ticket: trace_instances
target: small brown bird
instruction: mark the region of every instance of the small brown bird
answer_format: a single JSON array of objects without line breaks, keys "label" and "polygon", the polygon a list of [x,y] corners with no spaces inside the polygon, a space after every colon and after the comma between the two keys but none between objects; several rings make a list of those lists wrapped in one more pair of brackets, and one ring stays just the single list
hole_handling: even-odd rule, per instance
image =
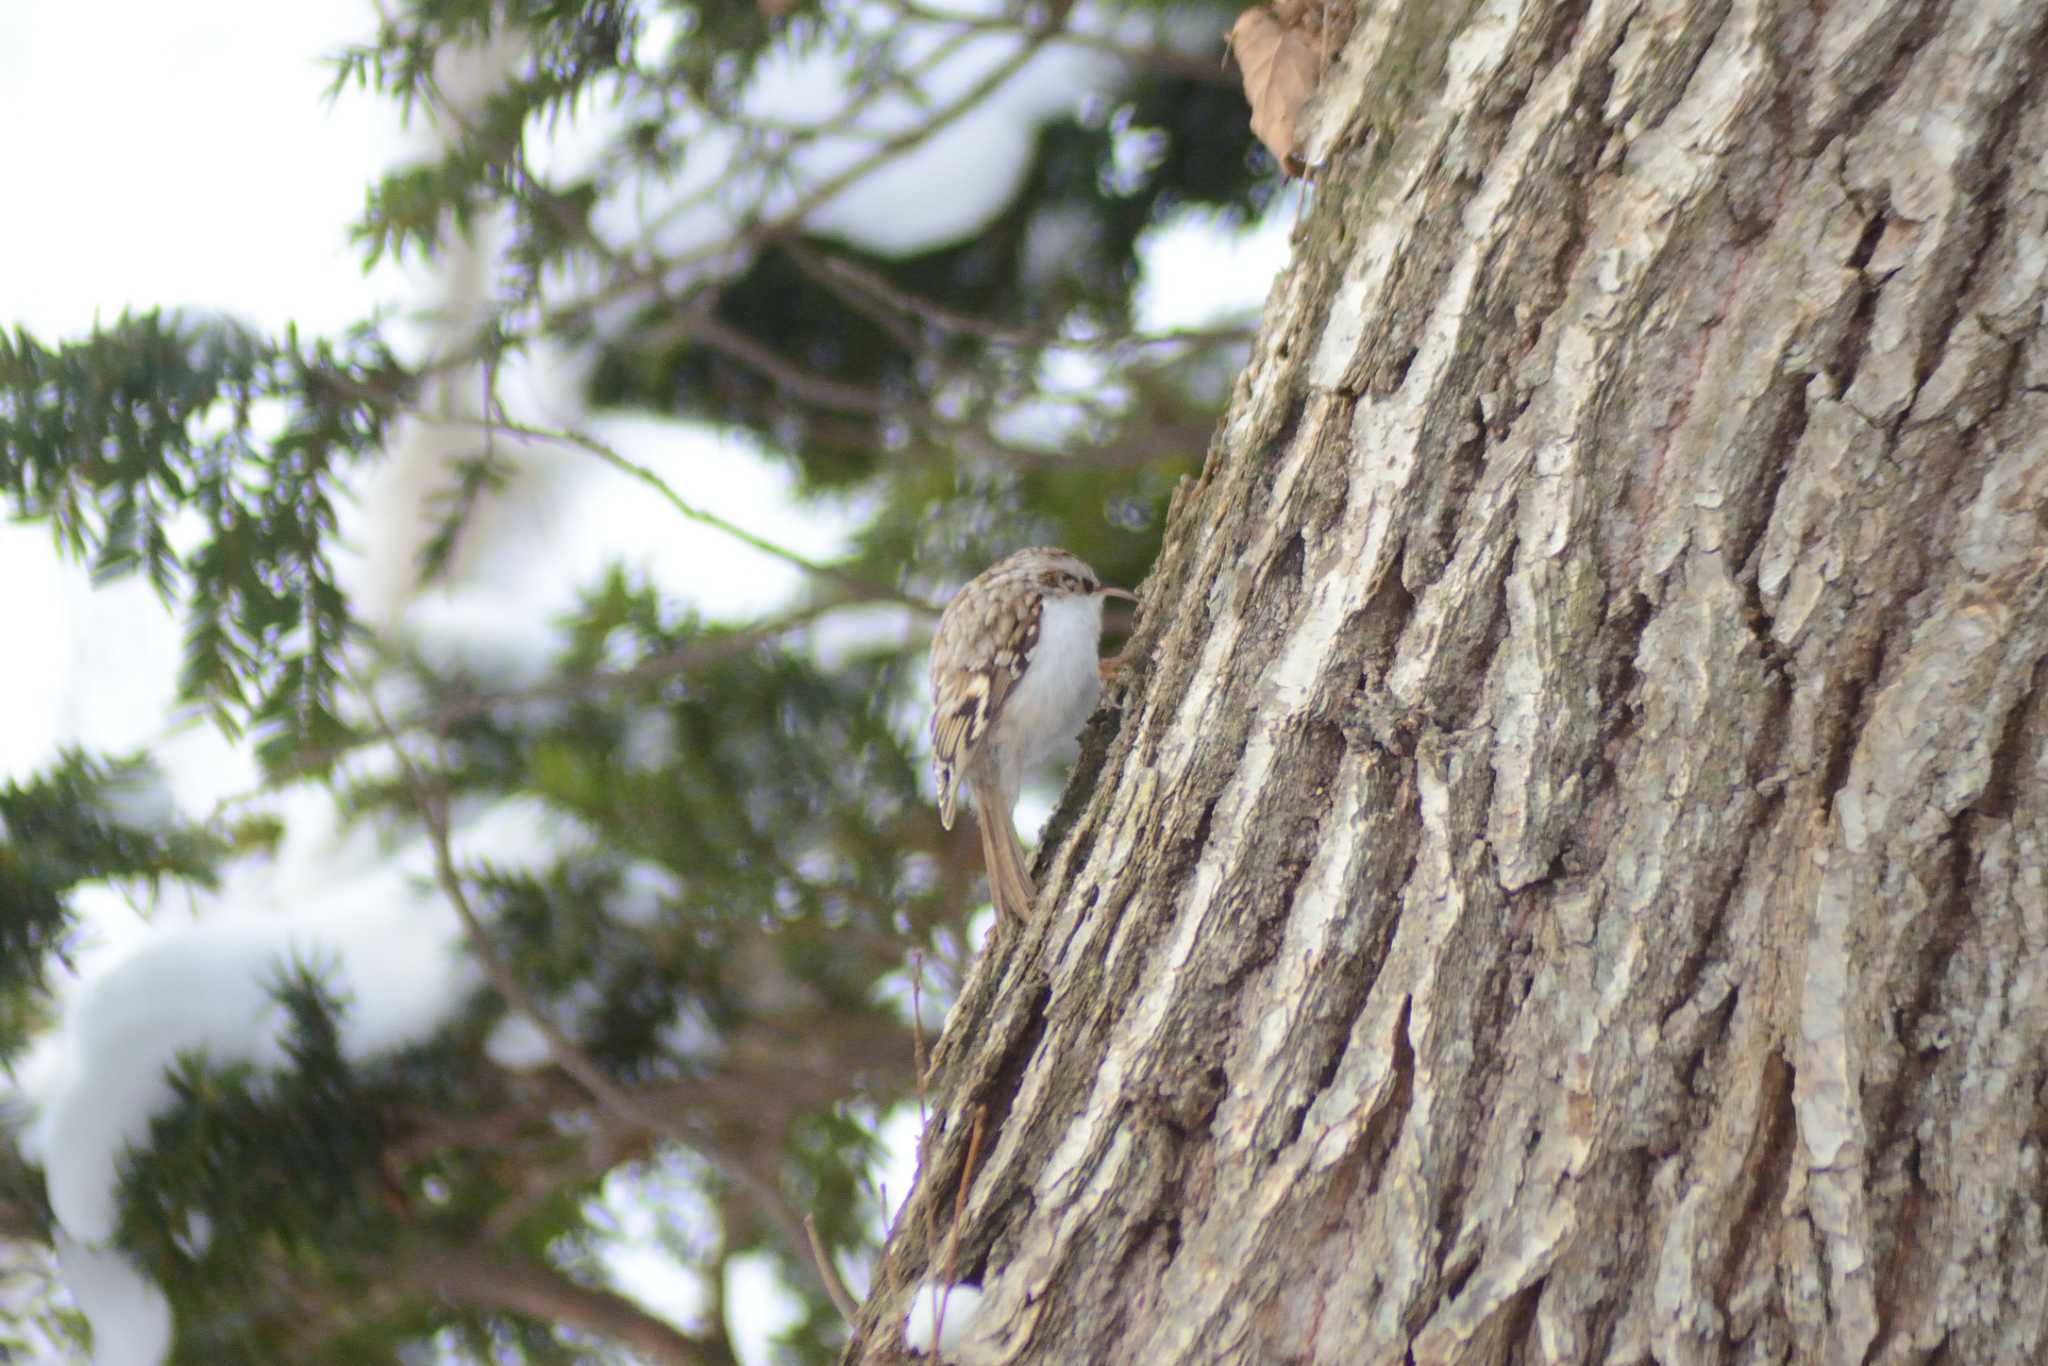
[{"label": "small brown bird", "polygon": [[933,698],[932,737],[942,826],[951,829],[961,778],[972,794],[992,897],[999,915],[1028,916],[1034,893],[1011,814],[1024,774],[1077,732],[1095,705],[1101,686],[1099,651],[1104,600],[1113,595],[1135,601],[1134,593],[1104,586],[1088,564],[1064,549],[1041,547],[1019,551],[993,565],[963,587],[945,608],[932,644],[929,671]]}]

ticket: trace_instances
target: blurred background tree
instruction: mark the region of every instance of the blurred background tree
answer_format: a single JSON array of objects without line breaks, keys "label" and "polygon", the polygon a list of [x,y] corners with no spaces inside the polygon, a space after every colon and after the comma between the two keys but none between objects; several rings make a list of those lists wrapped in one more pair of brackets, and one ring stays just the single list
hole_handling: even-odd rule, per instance
[{"label": "blurred background tree", "polygon": [[[846,1336],[811,1242],[859,1284],[883,1226],[883,1120],[915,1102],[916,1010],[929,1029],[961,977],[984,902],[972,830],[940,831],[923,774],[922,653],[935,607],[961,578],[1020,544],[1066,544],[1119,584],[1143,580],[1175,482],[1199,460],[1250,333],[1200,300],[1142,300],[1147,234],[1190,215],[1235,228],[1262,214],[1277,182],[1220,58],[1228,6],[424,1],[386,6],[333,65],[336,98],[395,101],[433,147],[370,187],[355,234],[364,258],[425,262],[442,283],[433,309],[374,313],[343,336],[271,335],[197,311],[130,314],[85,336],[0,339],[0,490],[102,580],[144,575],[183,622],[182,702],[258,756],[262,781],[208,812],[179,809],[152,757],[79,755],[0,793],[0,1049],[23,1065],[0,1171],[0,1228],[32,1289],[0,1301],[21,1351],[86,1334],[46,1276],[52,1247],[107,1359],[203,1361],[732,1361],[736,1267],[794,1297],[778,1337],[784,1360],[827,1360]],[[586,463],[629,476],[667,515],[800,570],[800,591],[749,618],[715,617],[627,564],[597,569],[563,620],[490,586],[504,564],[546,560],[508,509],[558,496],[562,470]],[[186,936],[141,950],[103,981],[60,990],[83,891],[172,887],[199,912]],[[804,552],[711,509],[710,493],[758,458],[783,467],[798,507],[841,530],[830,554]],[[613,1256],[624,1220],[669,1258],[673,1300],[624,1294]],[[320,909],[274,904],[280,867],[308,885],[356,879]],[[746,570],[713,555],[693,567],[707,585]]]}]

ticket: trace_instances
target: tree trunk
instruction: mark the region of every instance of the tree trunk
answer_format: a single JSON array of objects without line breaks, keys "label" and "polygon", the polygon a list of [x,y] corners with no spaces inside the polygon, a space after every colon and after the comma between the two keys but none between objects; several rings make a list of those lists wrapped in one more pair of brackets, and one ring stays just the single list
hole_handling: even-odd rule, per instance
[{"label": "tree trunk", "polygon": [[1326,157],[1297,253],[1201,478],[1176,501],[1114,725],[1098,717],[1032,923],[998,931],[934,1052],[928,1161],[867,1305],[859,1361],[897,1360],[909,1286],[947,1271],[989,1289],[961,1359],[1044,1363],[2048,1360],[2048,1093],[2048,329],[2048,7],[2035,0],[1860,0],[1821,7],[1701,0],[1367,6],[1324,83],[1309,158]]}]

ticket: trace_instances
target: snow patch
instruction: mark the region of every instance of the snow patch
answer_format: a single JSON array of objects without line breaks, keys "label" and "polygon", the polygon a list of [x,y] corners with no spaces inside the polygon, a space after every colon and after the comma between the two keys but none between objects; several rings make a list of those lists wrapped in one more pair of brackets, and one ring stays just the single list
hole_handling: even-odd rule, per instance
[{"label": "snow patch", "polygon": [[678,751],[675,721],[666,707],[646,706],[634,710],[628,718],[619,745],[620,756],[624,767],[630,772],[645,773],[660,770],[674,761]]},{"label": "snow patch", "polygon": [[493,1028],[485,1043],[485,1054],[497,1065],[507,1070],[517,1072],[533,1071],[545,1065],[552,1056],[551,1044],[537,1023],[524,1012],[512,1012],[502,1017]]},{"label": "snow patch", "polygon": [[331,970],[327,981],[350,1005],[342,1020],[343,1053],[354,1062],[432,1032],[461,999],[464,971],[452,951],[452,915],[411,895],[344,895],[322,914],[286,916],[223,912],[146,938],[122,961],[81,991],[66,1021],[62,1060],[42,1095],[43,1112],[29,1136],[45,1167],[52,1207],[61,1225],[75,1238],[99,1243],[112,1238],[118,1219],[118,1167],[125,1150],[146,1141],[149,1123],[175,1101],[166,1070],[182,1052],[202,1052],[214,1063],[245,1062],[268,1068],[284,1063],[285,1014],[270,994],[280,971],[294,960]]},{"label": "snow patch", "polygon": [[917,1289],[905,1321],[904,1335],[906,1347],[915,1355],[924,1355],[936,1352],[941,1356],[956,1352],[964,1343],[982,1303],[983,1293],[979,1287],[964,1283],[948,1285],[928,1280]]},{"label": "snow patch", "polygon": [[658,1039],[663,1048],[682,1061],[695,1066],[713,1066],[725,1056],[726,1042],[698,1001],[686,1000],[667,1024],[662,1027]]},{"label": "snow patch", "polygon": [[193,1260],[203,1258],[212,1245],[214,1230],[213,1220],[204,1212],[195,1210],[187,1212],[184,1229],[177,1240],[182,1251]]},{"label": "snow patch", "polygon": [[[37,1114],[21,1135],[23,1154],[41,1165],[64,1245],[59,1270],[93,1324],[98,1363],[160,1361],[170,1337],[170,1312],[162,1295],[110,1244],[118,1225],[120,1168],[127,1151],[146,1142],[150,1123],[176,1101],[165,1071],[183,1053],[199,1053],[215,1065],[245,1063],[268,1069],[284,1065],[287,1016],[270,992],[293,963],[313,967],[343,1004],[339,1042],[345,1059],[357,1063],[431,1036],[481,983],[475,963],[461,949],[458,919],[431,884],[429,852],[418,843],[395,854],[366,830],[337,841],[329,798],[287,792],[279,805],[297,817],[277,860],[238,864],[195,918],[165,914],[152,925],[117,905],[102,909],[94,928],[113,932],[115,943],[80,955],[81,979],[56,982],[64,1020],[25,1057],[16,1080]],[[502,803],[463,826],[460,853],[517,865],[548,856],[557,846],[530,803]],[[203,1251],[214,1231],[205,1211],[190,1211],[183,1232],[192,1249]]]},{"label": "snow patch", "polygon": [[100,793],[102,809],[115,824],[140,833],[162,835],[174,832],[181,825],[181,815],[167,775],[155,763],[144,763],[112,774]]},{"label": "snow patch", "polygon": [[172,1319],[167,1299],[124,1255],[84,1245],[60,1229],[55,1238],[60,1271],[69,1290],[92,1327],[95,1366],[156,1366],[168,1352],[172,1336]]},{"label": "snow patch", "polygon": [[669,907],[681,897],[681,884],[674,872],[660,865],[644,860],[636,860],[626,866],[622,873],[619,889],[606,907],[613,919],[635,929],[650,929],[665,919]]},{"label": "snow patch", "polygon": [[805,1305],[791,1292],[773,1257],[762,1251],[737,1254],[727,1260],[724,1301],[726,1325],[738,1359],[746,1363],[776,1360],[776,1339],[804,1320]]}]

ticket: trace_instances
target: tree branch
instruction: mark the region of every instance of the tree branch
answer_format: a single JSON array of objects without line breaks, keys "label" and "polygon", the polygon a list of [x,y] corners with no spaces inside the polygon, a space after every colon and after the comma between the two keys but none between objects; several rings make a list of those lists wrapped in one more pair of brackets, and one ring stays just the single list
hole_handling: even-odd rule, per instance
[{"label": "tree branch", "polygon": [[547,1042],[551,1061],[574,1080],[602,1107],[654,1134],[682,1142],[759,1200],[765,1216],[777,1228],[796,1267],[807,1266],[807,1241],[800,1220],[781,1191],[717,1144],[708,1133],[692,1129],[643,1103],[641,1098],[611,1078],[537,1003],[518,978],[470,901],[453,859],[446,808],[383,715],[371,690],[356,678],[356,686],[395,759],[416,806],[429,839],[437,883],[458,915],[485,979],[513,1011],[525,1016]]},{"label": "tree branch", "polygon": [[717,319],[709,308],[693,307],[688,314],[648,335],[643,344],[656,352],[685,338],[695,340],[762,374],[794,397],[830,411],[880,416],[896,407],[883,393],[805,371],[750,335]]},{"label": "tree branch", "polygon": [[[615,691],[630,691],[724,662],[796,630],[841,607],[854,605],[860,600],[849,596],[821,599],[775,618],[700,641],[694,641],[624,669],[594,671],[557,678],[530,687],[465,695],[389,723],[393,734],[438,733],[503,707],[546,701],[575,701]],[[379,731],[304,754],[285,769],[280,781],[320,770],[348,753],[386,738]],[[226,805],[254,796],[253,792],[229,799]]]},{"label": "tree branch", "polygon": [[470,1308],[515,1314],[538,1322],[564,1325],[626,1346],[643,1359],[661,1366],[709,1366],[720,1358],[695,1339],[615,1291],[585,1286],[547,1264],[472,1247],[441,1245],[411,1255],[400,1270],[423,1289],[451,1303]]},{"label": "tree branch", "polygon": [[842,1280],[820,1233],[814,1216],[805,1215],[804,1226],[809,1238],[810,1248],[821,1279],[835,1308],[850,1328],[858,1332],[858,1306]]},{"label": "tree branch", "polygon": [[457,418],[444,420],[471,426],[495,425],[497,431],[580,448],[652,489],[685,518],[720,532],[764,554],[836,584],[859,600],[893,602],[936,617],[937,607],[898,588],[874,582],[840,568],[810,558],[748,530],[681,497],[657,472],[595,437],[575,429],[551,428],[517,422]]},{"label": "tree branch", "polygon": [[915,319],[936,330],[974,336],[1000,344],[1082,351],[1177,345],[1194,347],[1227,343],[1248,343],[1255,334],[1251,326],[1175,329],[1151,333],[1115,333],[1096,338],[1074,338],[1041,328],[1018,327],[963,313],[901,288],[882,275],[850,259],[791,242],[783,247],[801,269],[856,308],[868,300]]},{"label": "tree branch", "polygon": [[[588,309],[614,302],[650,284],[662,292],[668,281],[682,271],[750,246],[757,247],[800,229],[805,219],[851,185],[921,145],[965,116],[1029,64],[1046,44],[1057,37],[1072,0],[1058,0],[1043,25],[1024,30],[1017,50],[954,98],[936,109],[923,123],[886,139],[872,152],[810,187],[790,207],[768,219],[755,222],[726,237],[652,264],[647,269],[623,277],[570,307]],[[657,232],[669,215],[653,224]]]},{"label": "tree branch", "polygon": [[[1222,62],[1222,32],[1218,30],[1216,48],[1211,55],[1196,55],[1168,47],[1127,45],[1110,36],[1064,27],[1055,32],[1051,41],[1103,52],[1139,66],[1169,75],[1213,84],[1236,85],[1240,81]],[[955,26],[966,33],[1029,31],[1013,17],[948,12],[918,4],[911,0],[898,0],[896,7],[906,18],[942,25]]]}]

